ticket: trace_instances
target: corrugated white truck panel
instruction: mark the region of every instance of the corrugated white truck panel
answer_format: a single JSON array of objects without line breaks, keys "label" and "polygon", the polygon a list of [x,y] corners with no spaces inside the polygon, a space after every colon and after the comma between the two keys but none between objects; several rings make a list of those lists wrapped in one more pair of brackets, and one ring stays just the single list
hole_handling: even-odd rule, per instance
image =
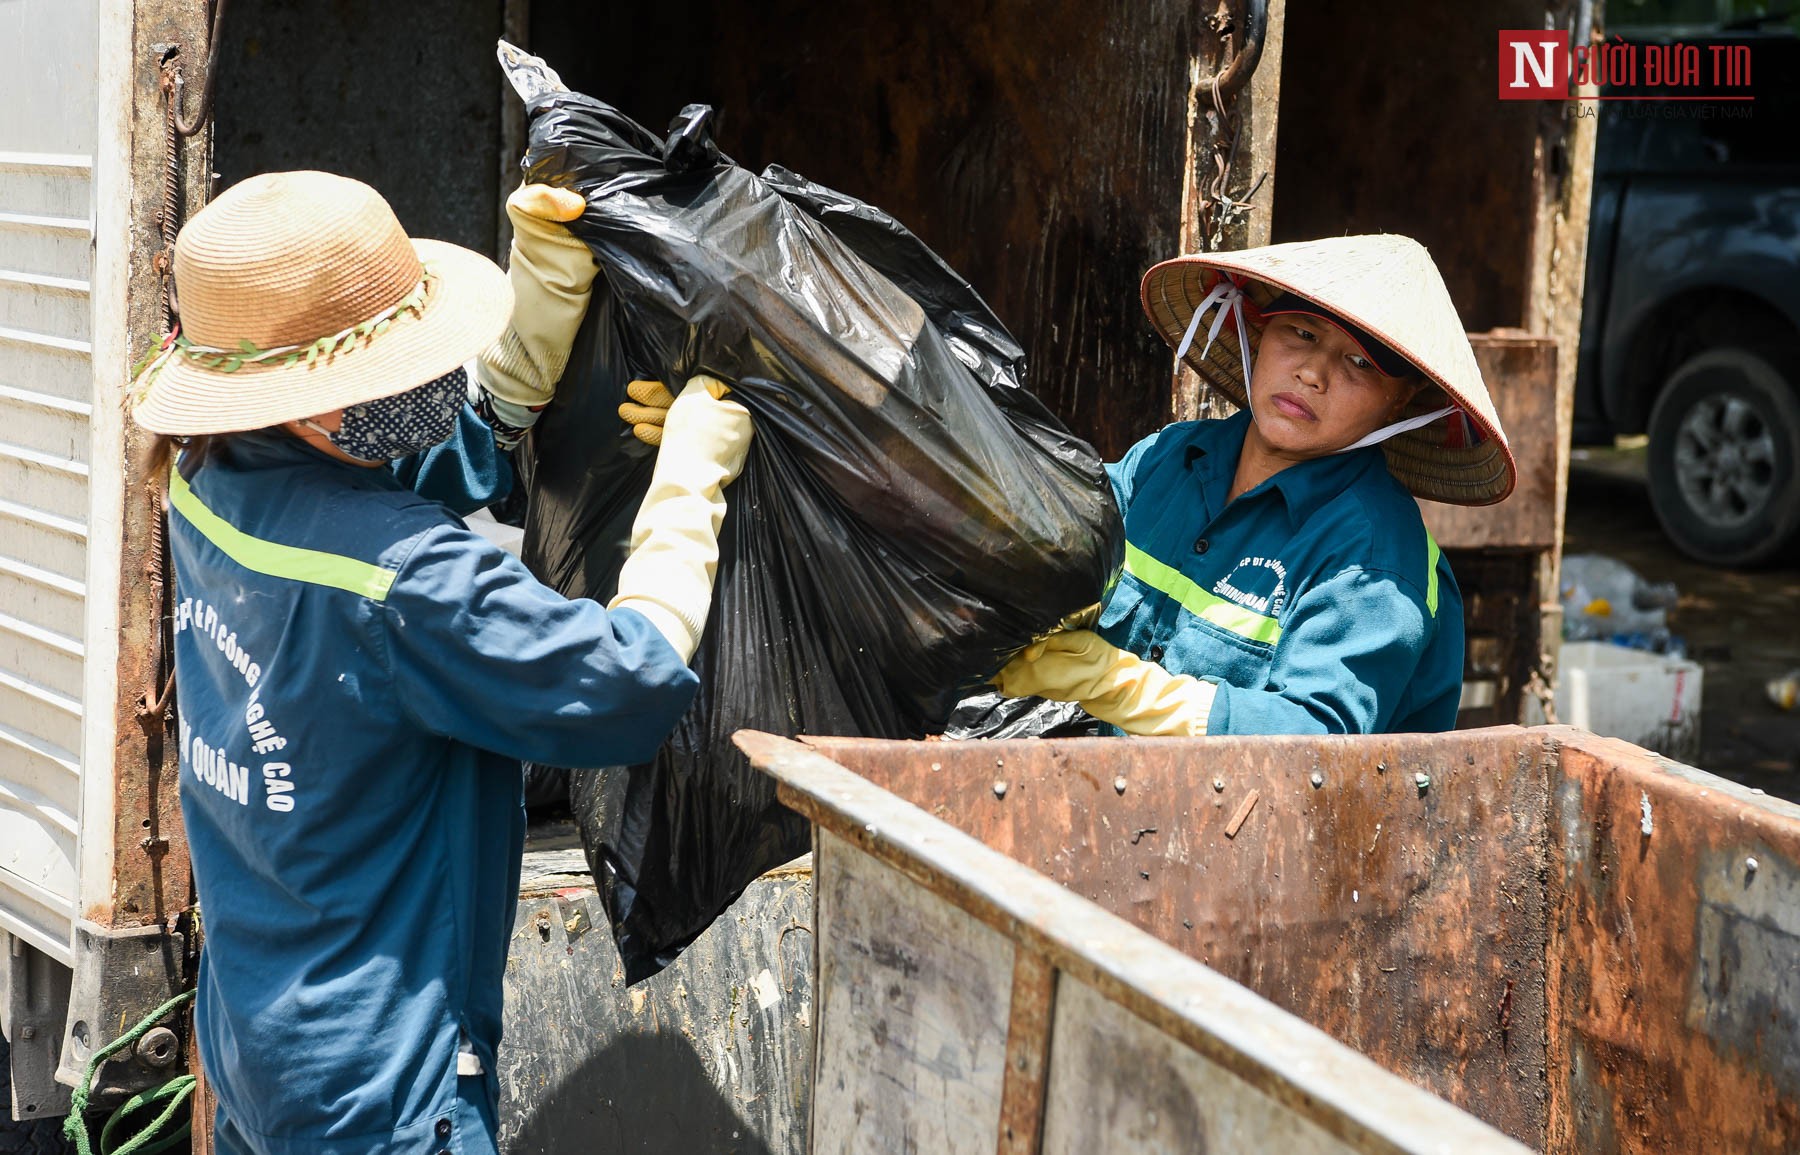
[{"label": "corrugated white truck panel", "polygon": [[[0,927],[66,963],[79,908],[88,639],[91,630],[112,630],[112,605],[90,604],[88,582],[94,448],[94,156],[99,133],[97,51],[101,11],[97,2],[65,4],[26,0],[0,6],[0,185]],[[100,440],[112,456],[118,455],[116,431]],[[110,767],[110,750],[102,748],[98,763]]]}]

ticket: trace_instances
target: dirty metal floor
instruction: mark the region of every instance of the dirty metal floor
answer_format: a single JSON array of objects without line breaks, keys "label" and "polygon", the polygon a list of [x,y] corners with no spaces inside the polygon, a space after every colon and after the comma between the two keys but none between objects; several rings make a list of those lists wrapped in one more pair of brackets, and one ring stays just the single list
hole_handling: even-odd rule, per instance
[{"label": "dirty metal floor", "polygon": [[1683,556],[1662,536],[1643,481],[1643,450],[1579,450],[1571,468],[1565,553],[1605,553],[1623,560],[1651,580],[1676,582],[1681,596],[1670,627],[1686,639],[1689,655],[1704,666],[1701,768],[1784,798],[1800,802],[1800,709],[1784,714],[1767,700],[1764,683],[1800,666],[1800,556],[1793,552],[1774,566],[1750,572],[1706,567]]}]

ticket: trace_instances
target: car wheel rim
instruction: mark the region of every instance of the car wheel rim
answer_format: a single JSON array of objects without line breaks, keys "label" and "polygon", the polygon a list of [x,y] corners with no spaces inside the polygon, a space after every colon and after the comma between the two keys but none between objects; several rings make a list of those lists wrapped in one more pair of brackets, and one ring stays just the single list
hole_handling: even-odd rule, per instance
[{"label": "car wheel rim", "polygon": [[1681,422],[1677,435],[1674,458],[1676,478],[1684,500],[1709,523],[1722,527],[1738,527],[1760,515],[1775,493],[1776,438],[1760,412],[1741,396],[1726,394],[1707,398],[1692,407]]}]

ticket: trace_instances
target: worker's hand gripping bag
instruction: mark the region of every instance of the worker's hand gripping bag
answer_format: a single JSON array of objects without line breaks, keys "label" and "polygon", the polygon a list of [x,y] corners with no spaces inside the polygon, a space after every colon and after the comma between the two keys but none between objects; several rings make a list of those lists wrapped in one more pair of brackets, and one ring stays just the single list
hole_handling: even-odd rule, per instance
[{"label": "worker's hand gripping bag", "polygon": [[957,700],[1026,643],[1097,601],[1121,560],[1124,534],[1100,460],[1020,387],[1022,351],[968,284],[887,214],[774,167],[757,176],[723,158],[705,134],[709,110],[689,108],[665,141],[594,98],[542,89],[513,71],[532,116],[526,178],[579,188],[590,206],[571,229],[593,249],[602,273],[565,377],[521,457],[530,489],[525,561],[561,593],[606,600],[613,591],[654,452],[632,439],[615,412],[631,378],[661,378],[673,387],[701,372],[726,380],[756,421],[750,461],[728,494],[713,608],[695,662],[700,698],[650,765],[576,772],[571,796],[630,982],[657,972],[705,929],[760,873],[810,849],[809,831],[730,742],[735,730],[912,738],[940,731]]}]

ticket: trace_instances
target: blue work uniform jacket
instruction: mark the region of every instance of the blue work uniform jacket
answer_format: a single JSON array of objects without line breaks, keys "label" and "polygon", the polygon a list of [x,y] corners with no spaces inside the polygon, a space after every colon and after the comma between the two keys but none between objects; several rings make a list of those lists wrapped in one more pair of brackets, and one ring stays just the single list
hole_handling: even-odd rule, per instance
[{"label": "blue work uniform jacket", "polygon": [[[170,480],[169,530],[178,584],[174,619],[182,805],[206,933],[196,1013],[197,1040],[224,1119],[240,1144],[268,1155],[490,1150],[504,971],[517,891],[524,826],[520,759],[574,767],[647,761],[690,703],[698,680],[645,617],[559,596],[438,503],[411,490],[394,472],[341,463],[280,432],[224,437],[198,462],[184,460]],[[428,463],[412,475],[470,483],[461,466]],[[484,1073],[458,1078],[460,1044],[472,1049]]]},{"label": "blue work uniform jacket", "polygon": [[1461,598],[1449,567],[1425,527],[1415,500],[1390,473],[1378,446],[1291,465],[1233,502],[1227,500],[1250,418],[1242,412],[1226,419],[1172,424],[1135,445],[1109,472],[1128,535],[1125,568],[1103,607],[1098,631],[1106,640],[1170,670],[1217,683],[1208,734],[1285,734],[1432,732],[1454,728],[1462,684],[1464,636]]}]

